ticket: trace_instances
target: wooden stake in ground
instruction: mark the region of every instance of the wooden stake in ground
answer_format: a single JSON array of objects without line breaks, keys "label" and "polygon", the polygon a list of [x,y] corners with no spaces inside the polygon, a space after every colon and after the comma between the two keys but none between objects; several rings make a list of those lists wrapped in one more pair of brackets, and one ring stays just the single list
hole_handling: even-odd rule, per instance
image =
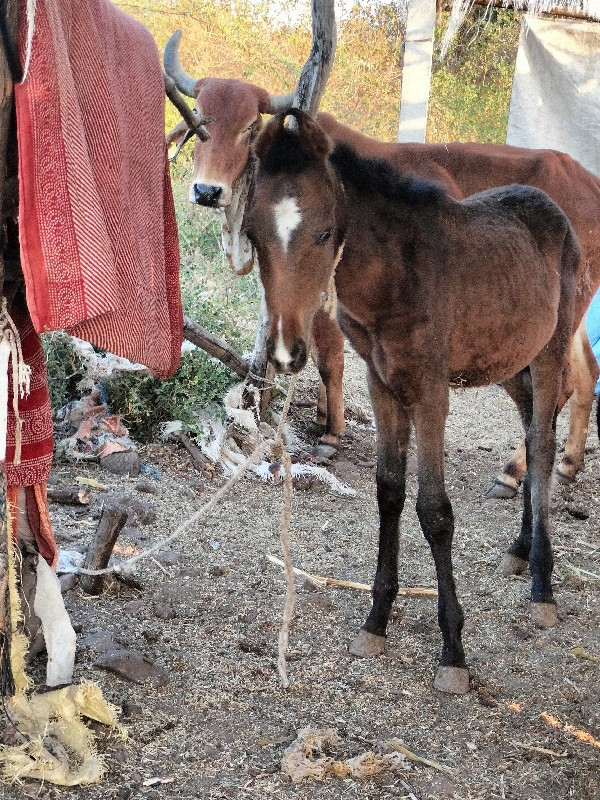
[{"label": "wooden stake in ground", "polygon": [[[105,503],[102,512],[95,534],[88,550],[84,564],[84,569],[95,570],[100,570],[107,567],[111,554],[118,536],[128,519],[128,513],[118,502],[110,500]],[[89,575],[81,574],[80,585],[85,593],[97,596],[101,592],[103,579],[102,575]]]}]

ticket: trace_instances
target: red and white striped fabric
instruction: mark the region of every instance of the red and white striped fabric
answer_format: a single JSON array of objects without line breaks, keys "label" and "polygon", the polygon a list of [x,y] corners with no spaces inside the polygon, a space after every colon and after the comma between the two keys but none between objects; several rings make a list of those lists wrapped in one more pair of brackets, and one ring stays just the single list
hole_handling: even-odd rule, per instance
[{"label": "red and white striped fabric", "polygon": [[[63,329],[102,348],[148,366],[159,377],[169,377],[179,365],[182,330],[177,233],[164,140],[164,86],[158,51],[148,30],[105,0],[37,0],[31,56],[26,80],[15,89],[19,146],[20,226],[21,258],[26,281],[27,305],[37,332]],[[20,40],[22,64],[27,34],[26,1],[22,0]]]}]

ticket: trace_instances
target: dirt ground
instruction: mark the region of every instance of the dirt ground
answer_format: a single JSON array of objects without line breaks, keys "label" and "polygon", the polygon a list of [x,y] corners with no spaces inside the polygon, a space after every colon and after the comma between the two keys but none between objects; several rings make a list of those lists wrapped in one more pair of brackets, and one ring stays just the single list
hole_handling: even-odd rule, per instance
[{"label": "dirt ground", "polygon": [[[518,441],[517,414],[498,387],[483,390],[454,393],[447,431],[447,483],[456,516],[455,576],[466,619],[464,637],[472,689],[466,697],[443,695],[431,687],[440,646],[435,599],[399,597],[396,602],[385,655],[372,661],[350,657],[346,646],[365,619],[370,601],[368,593],[344,588],[320,588],[300,578],[287,662],[290,686],[284,691],[276,669],[277,643],[285,590],[281,569],[267,560],[267,553],[279,554],[279,517],[282,504],[281,487],[246,478],[206,521],[139,570],[139,589],[113,581],[99,597],[88,597],[76,586],[64,596],[79,635],[75,678],[98,681],[108,699],[120,707],[130,735],[126,745],[100,731],[100,747],[107,757],[108,775],[100,785],[66,790],[30,782],[0,789],[3,798],[236,798],[303,800],[418,798],[553,800],[600,798],[600,682],[597,675],[600,656],[600,454],[594,429],[590,432],[585,470],[572,487],[556,486],[553,495],[554,578],[561,622],[553,631],[535,630],[528,616],[529,577],[505,580],[494,572],[501,555],[518,530],[521,500],[485,501],[484,490]],[[365,422],[351,426],[332,471],[356,489],[355,497],[340,496],[317,483],[293,496],[292,542],[295,566],[312,573],[370,583],[375,570],[377,533],[373,428]],[[222,481],[196,470],[179,444],[152,445],[140,449],[143,461],[161,474],[140,479],[155,491],[140,493],[140,480],[116,478],[94,466],[56,464],[54,479],[69,485],[77,475],[86,475],[152,504],[157,520],[128,528],[119,539],[121,552],[133,552],[165,537],[209,499]],[[282,755],[302,728],[334,729],[341,738],[332,755],[344,759],[377,749],[392,738],[438,767],[410,761],[372,777],[293,781],[281,770]],[[416,486],[413,456],[402,528],[400,585],[435,587],[434,566],[414,513]],[[111,645],[135,649],[168,672],[168,684],[133,683],[93,665]],[[92,506],[81,513],[67,506],[51,506],[58,540],[65,549],[89,542],[104,495],[97,491]],[[348,355],[346,398],[351,406],[369,410],[361,362]],[[290,418],[301,435],[313,412],[303,403],[315,395],[310,374],[302,378]],[[559,439],[564,440],[567,416],[559,421]]]}]

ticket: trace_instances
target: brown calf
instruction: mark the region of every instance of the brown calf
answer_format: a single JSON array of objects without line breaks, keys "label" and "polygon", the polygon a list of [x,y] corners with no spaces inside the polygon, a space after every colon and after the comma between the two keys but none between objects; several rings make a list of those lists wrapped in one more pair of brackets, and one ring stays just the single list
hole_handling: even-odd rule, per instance
[{"label": "brown calf", "polygon": [[285,114],[277,114],[259,134],[254,149],[259,160],[254,190],[247,209],[248,234],[256,248],[270,321],[269,356],[278,372],[296,373],[305,366],[312,322],[334,275],[337,292],[339,325],[368,366],[369,387],[377,425],[377,493],[380,521],[379,550],[371,611],[349,650],[357,656],[377,655],[383,651],[388,621],[398,586],[399,521],[405,498],[406,461],[411,425],[416,433],[418,469],[417,515],[435,562],[439,590],[438,617],[444,644],[434,684],[439,690],[464,694],[470,686],[461,639],[463,614],[455,592],[450,551],[454,528],[452,507],[444,486],[444,429],[449,407],[449,386],[474,387],[500,382],[517,402],[526,432],[527,464],[521,532],[505,557],[505,564],[519,570],[529,561],[532,576],[531,611],[534,622],[546,628],[557,623],[551,581],[553,561],[548,529],[549,487],[555,453],[554,423],[572,332],[580,249],[566,214],[542,191],[523,185],[490,190],[457,202],[438,184],[414,178],[392,168],[387,160],[367,158],[339,141],[333,146],[321,127],[305,113],[292,109],[298,127],[285,128]]}]

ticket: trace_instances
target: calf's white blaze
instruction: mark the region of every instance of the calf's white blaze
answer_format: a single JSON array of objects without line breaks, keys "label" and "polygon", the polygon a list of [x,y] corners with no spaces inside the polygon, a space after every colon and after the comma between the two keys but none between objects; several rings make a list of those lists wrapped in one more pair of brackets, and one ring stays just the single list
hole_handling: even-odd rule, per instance
[{"label": "calf's white blaze", "polygon": [[287,250],[292,233],[297,228],[300,223],[302,218],[296,198],[290,197],[285,197],[274,205],[274,214],[276,229],[281,241],[284,250]]},{"label": "calf's white blaze", "polygon": [[287,367],[291,361],[291,355],[285,344],[283,339],[282,322],[282,317],[280,316],[278,321],[277,328],[278,333],[276,343],[274,354],[274,357],[282,366]]}]

